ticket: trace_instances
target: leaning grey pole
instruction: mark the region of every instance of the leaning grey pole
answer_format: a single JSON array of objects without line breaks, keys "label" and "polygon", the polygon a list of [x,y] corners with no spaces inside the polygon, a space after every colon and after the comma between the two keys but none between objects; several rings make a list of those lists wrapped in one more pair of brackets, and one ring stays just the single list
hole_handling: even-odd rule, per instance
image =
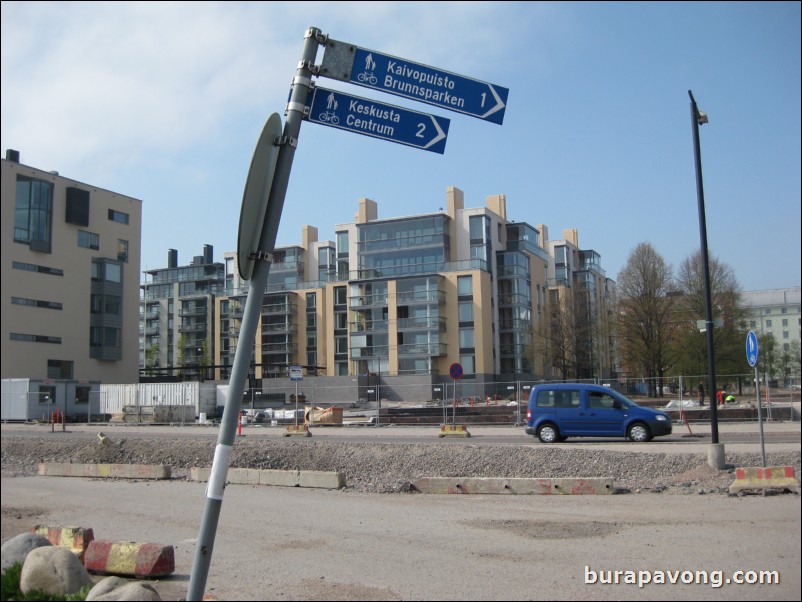
[{"label": "leaning grey pole", "polygon": [[274,248],[299,132],[310,87],[318,45],[326,42],[319,29],[310,27],[306,33],[302,57],[293,80],[284,129],[258,250],[261,258],[255,265],[245,305],[239,341],[236,351],[216,449],[206,493],[206,499],[187,596],[188,601],[202,601],[208,575],[223,496],[241,405],[263,299],[268,278],[270,264],[267,260]]}]

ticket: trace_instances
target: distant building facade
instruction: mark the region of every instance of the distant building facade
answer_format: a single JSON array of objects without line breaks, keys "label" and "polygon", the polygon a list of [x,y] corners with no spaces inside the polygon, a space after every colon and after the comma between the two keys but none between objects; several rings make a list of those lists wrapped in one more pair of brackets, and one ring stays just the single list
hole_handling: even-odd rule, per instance
[{"label": "distant building facade", "polygon": [[741,304],[747,311],[746,319],[748,328],[758,334],[772,334],[777,344],[786,351],[790,351],[792,343],[799,345],[802,331],[802,316],[800,312],[801,303],[800,298],[800,287],[741,292]]},{"label": "distant building facade", "polygon": [[145,271],[145,282],[142,286],[142,298],[140,304],[140,364],[144,369],[144,376],[155,378],[171,377],[200,379],[213,378],[211,364],[217,342],[215,326],[215,299],[225,292],[224,263],[214,261],[212,245],[204,245],[203,254],[194,257],[189,265],[178,266],[178,252],[174,249],[169,250],[167,267]]},{"label": "distant building facade", "polygon": [[90,393],[100,383],[136,382],[138,378],[138,325],[136,308],[138,304],[142,201],[20,163],[18,151],[8,150],[2,162],[2,379],[25,378],[36,384],[30,395],[56,405],[69,415],[87,413]]}]

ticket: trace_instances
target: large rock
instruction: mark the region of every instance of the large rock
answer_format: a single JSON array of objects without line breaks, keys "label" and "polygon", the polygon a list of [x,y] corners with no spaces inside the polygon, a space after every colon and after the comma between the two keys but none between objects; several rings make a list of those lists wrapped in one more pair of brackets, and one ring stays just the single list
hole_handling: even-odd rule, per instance
[{"label": "large rock", "polygon": [[26,558],[31,551],[37,548],[52,545],[47,538],[37,534],[31,533],[24,533],[14,537],[3,544],[0,553],[1,558],[0,563],[3,573],[15,563],[24,564]]},{"label": "large rock", "polygon": [[90,591],[86,598],[87,602],[96,601],[160,601],[161,599],[156,590],[149,584],[139,581],[129,581],[119,577],[110,576],[97,583]]},{"label": "large rock", "polygon": [[34,590],[41,590],[49,594],[57,596],[76,593],[83,587],[92,583],[91,576],[74,553],[65,548],[50,546],[35,548],[28,555],[22,569],[20,584],[20,590],[24,593]]}]

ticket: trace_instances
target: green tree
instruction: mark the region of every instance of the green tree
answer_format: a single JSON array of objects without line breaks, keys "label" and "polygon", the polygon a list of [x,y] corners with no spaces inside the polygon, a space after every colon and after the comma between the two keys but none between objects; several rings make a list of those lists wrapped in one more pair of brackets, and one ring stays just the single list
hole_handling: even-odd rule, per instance
[{"label": "green tree", "polygon": [[147,349],[145,356],[145,362],[146,374],[149,376],[153,376],[155,373],[154,368],[158,367],[159,363],[159,354],[160,350],[158,344],[156,344]]},{"label": "green tree", "polygon": [[[174,357],[175,359],[174,364],[178,367],[185,368],[186,356],[185,350],[187,342],[187,335],[183,333],[179,335],[179,336],[175,345]],[[179,374],[182,378],[184,374],[184,370],[180,370]]]},{"label": "green tree", "polygon": [[760,375],[766,378],[764,382],[766,386],[775,378],[781,365],[782,350],[778,346],[775,338],[772,333],[758,334],[758,349],[759,349],[757,366]]},{"label": "green tree", "polygon": [[[722,325],[714,327],[713,339],[716,374],[737,374],[743,372],[745,361],[744,350],[746,313],[741,304],[740,287],[733,271],[727,264],[710,255],[709,264],[711,304],[714,323],[720,321]],[[700,331],[696,321],[705,321],[706,303],[703,264],[701,251],[696,251],[681,262],[677,278],[677,285],[682,294],[683,325],[677,338],[680,372],[686,374],[706,374],[708,370],[706,333]]]}]

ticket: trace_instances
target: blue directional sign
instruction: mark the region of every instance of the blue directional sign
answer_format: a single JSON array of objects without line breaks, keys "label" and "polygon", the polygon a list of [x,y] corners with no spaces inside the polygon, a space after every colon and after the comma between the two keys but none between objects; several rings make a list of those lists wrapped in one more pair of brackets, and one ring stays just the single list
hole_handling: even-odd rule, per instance
[{"label": "blue directional sign", "polygon": [[444,153],[450,121],[444,118],[366,99],[319,87],[316,87],[312,96],[310,109],[305,119],[312,122],[398,143],[441,154]]},{"label": "blue directional sign", "polygon": [[746,354],[749,365],[753,368],[756,364],[758,359],[758,342],[757,337],[754,331],[749,331],[746,341]]},{"label": "blue directional sign", "polygon": [[328,40],[320,72],[321,76],[337,79],[433,105],[502,125],[509,91],[503,87],[370,50],[334,40]]}]

